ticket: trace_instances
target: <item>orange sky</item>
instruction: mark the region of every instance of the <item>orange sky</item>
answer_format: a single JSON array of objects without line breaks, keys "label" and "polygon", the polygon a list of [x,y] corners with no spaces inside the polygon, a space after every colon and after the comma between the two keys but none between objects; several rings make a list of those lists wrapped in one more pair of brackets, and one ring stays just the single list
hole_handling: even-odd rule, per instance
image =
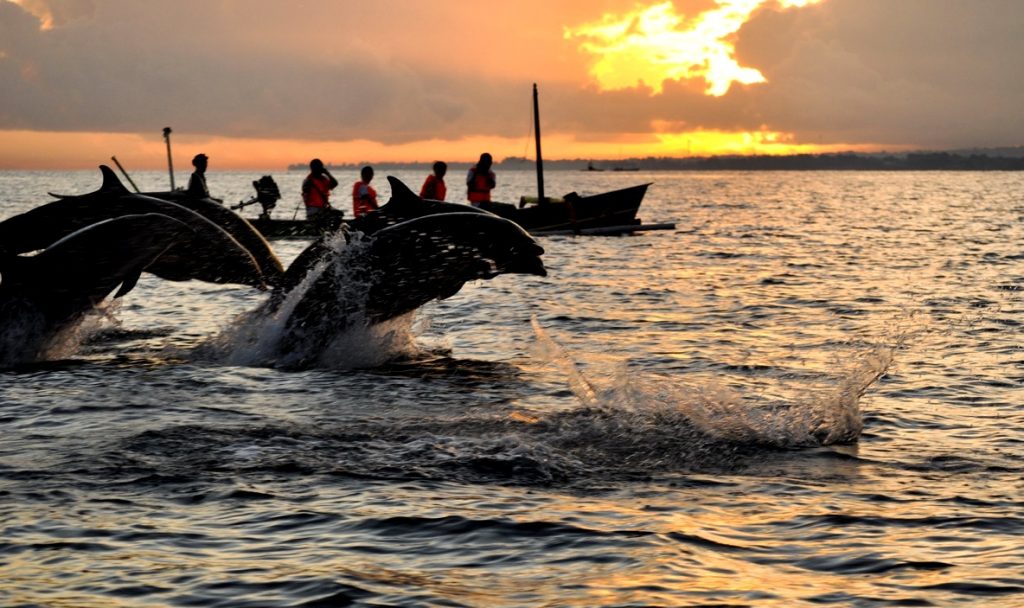
[{"label": "orange sky", "polygon": [[608,158],[926,148],[1021,144],[1020,87],[1002,68],[1021,45],[1007,13],[1022,13],[1021,4],[993,0],[982,7],[959,0],[937,5],[926,0],[901,0],[898,11],[886,0],[583,0],[500,2],[390,0],[371,4],[342,0],[311,0],[300,4],[263,0],[187,0],[140,2],[133,0],[0,0],[0,168],[91,168],[115,155],[132,169],[163,168],[167,161],[161,128],[171,126],[176,165],[184,167],[195,152],[205,152],[219,168],[275,168],[316,156],[332,162],[470,160],[486,149],[497,157],[531,156],[530,84],[540,84],[546,158]]}]

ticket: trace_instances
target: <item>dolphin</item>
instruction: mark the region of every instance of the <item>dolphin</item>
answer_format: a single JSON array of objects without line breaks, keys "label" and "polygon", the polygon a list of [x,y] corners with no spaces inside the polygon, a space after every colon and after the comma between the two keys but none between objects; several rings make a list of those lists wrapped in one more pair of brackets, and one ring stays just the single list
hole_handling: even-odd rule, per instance
[{"label": "dolphin", "polygon": [[[421,198],[396,177],[388,176],[388,180],[391,185],[392,195],[388,202],[377,210],[347,222],[341,232],[346,243],[352,239],[354,233],[372,235],[388,227],[413,219],[434,215],[455,213],[474,214],[497,217],[490,212],[467,205]],[[337,239],[337,232],[330,232],[321,236],[297,256],[290,265],[284,275],[275,285],[275,296],[280,297],[298,285],[313,266],[317,264],[329,251]]]},{"label": "dolphin", "polygon": [[486,215],[494,215],[489,212],[469,205],[421,198],[400,180],[388,175],[387,179],[391,187],[391,197],[388,202],[373,212],[348,221],[349,227],[365,234],[372,234],[384,228],[412,219],[429,215],[453,213],[472,213]]},{"label": "dolphin", "polygon": [[194,241],[198,233],[185,222],[160,214],[143,214],[122,216],[97,222],[61,238],[35,255],[27,256],[0,254],[0,365],[7,365],[37,358],[55,336],[76,323],[117,289],[115,298],[123,296],[134,287],[140,275],[177,243]]},{"label": "dolphin", "polygon": [[169,201],[191,210],[209,220],[224,230],[250,252],[259,265],[268,284],[273,285],[280,280],[284,272],[283,266],[262,234],[252,226],[250,222],[222,204],[210,198],[194,198],[178,192],[162,192],[160,193],[144,193],[145,196]]},{"label": "dolphin", "polygon": [[109,167],[101,166],[103,185],[95,192],[77,196],[66,196],[0,222],[0,249],[15,254],[41,250],[80,229],[100,221],[128,215],[155,213],[173,218],[195,230],[198,236],[187,245],[176,244],[156,261],[147,267],[147,271],[167,280],[177,281],[194,279],[215,283],[235,283],[265,288],[268,284],[266,269],[274,277],[284,273],[280,263],[271,251],[262,265],[247,248],[213,222],[188,208],[171,202],[128,192]]},{"label": "dolphin", "polygon": [[336,234],[333,241],[322,240],[310,246],[317,254],[298,258],[286,273],[294,275],[295,284],[290,291],[276,292],[257,314],[268,317],[283,312],[287,315],[278,348],[300,366],[314,360],[329,347],[333,340],[357,324],[374,325],[410,312],[432,300],[448,298],[457,293],[467,281],[479,279],[489,280],[505,272],[546,276],[546,270],[541,259],[543,248],[517,224],[494,215],[469,212],[431,215],[413,219],[379,230],[371,236]]}]

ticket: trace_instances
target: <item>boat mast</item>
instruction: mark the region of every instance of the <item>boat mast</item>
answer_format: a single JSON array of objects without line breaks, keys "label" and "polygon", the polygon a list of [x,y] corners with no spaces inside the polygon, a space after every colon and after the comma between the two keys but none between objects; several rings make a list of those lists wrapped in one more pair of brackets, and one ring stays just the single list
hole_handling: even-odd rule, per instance
[{"label": "boat mast", "polygon": [[175,188],[174,175],[171,151],[170,136],[172,131],[170,127],[165,127],[163,130],[163,135],[166,143],[168,163],[170,179],[170,185],[172,192]]},{"label": "boat mast", "polygon": [[539,108],[537,84],[533,83],[533,107],[535,134],[536,152],[536,164],[538,195],[538,202],[541,204],[545,203],[543,171],[543,166],[541,150],[541,134],[539,120]]}]

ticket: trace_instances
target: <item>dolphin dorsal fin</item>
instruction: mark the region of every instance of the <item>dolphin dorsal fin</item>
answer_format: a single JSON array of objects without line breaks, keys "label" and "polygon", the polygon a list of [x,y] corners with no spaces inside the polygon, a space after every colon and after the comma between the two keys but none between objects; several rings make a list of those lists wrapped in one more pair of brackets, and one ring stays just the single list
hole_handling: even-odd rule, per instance
[{"label": "dolphin dorsal fin", "polygon": [[399,179],[393,176],[386,176],[391,188],[391,200],[398,202],[420,202],[422,199]]},{"label": "dolphin dorsal fin", "polygon": [[99,191],[102,192],[122,194],[123,193],[127,194],[129,192],[110,167],[101,164],[99,167],[103,177],[103,182]]}]

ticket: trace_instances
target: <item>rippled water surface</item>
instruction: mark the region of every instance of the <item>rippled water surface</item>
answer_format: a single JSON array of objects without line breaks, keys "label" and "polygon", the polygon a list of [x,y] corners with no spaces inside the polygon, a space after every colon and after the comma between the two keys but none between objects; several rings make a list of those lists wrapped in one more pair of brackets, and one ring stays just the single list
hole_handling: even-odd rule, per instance
[{"label": "rippled water surface", "polygon": [[[0,606],[664,606],[691,605],[1024,606],[1024,176],[1013,173],[553,173],[547,176],[547,189],[588,193],[653,181],[640,213],[647,222],[675,221],[678,229],[620,237],[544,237],[549,277],[507,276],[468,285],[456,296],[352,341],[328,366],[299,372],[251,365],[231,338],[236,316],[257,306],[266,295],[245,288],[164,282],[145,275],[137,288],[46,362],[0,372]],[[99,185],[98,171],[68,173],[0,173],[0,219],[49,200],[46,191],[84,193]],[[212,172],[209,187],[230,203],[249,196],[255,174]],[[514,199],[531,189],[531,173],[499,173],[498,198]],[[282,218],[293,214],[301,173],[279,173]],[[145,172],[134,177],[143,189],[163,189],[166,175]],[[277,241],[273,246],[286,262],[303,250],[302,241]],[[416,187],[423,176],[399,173]]]}]

